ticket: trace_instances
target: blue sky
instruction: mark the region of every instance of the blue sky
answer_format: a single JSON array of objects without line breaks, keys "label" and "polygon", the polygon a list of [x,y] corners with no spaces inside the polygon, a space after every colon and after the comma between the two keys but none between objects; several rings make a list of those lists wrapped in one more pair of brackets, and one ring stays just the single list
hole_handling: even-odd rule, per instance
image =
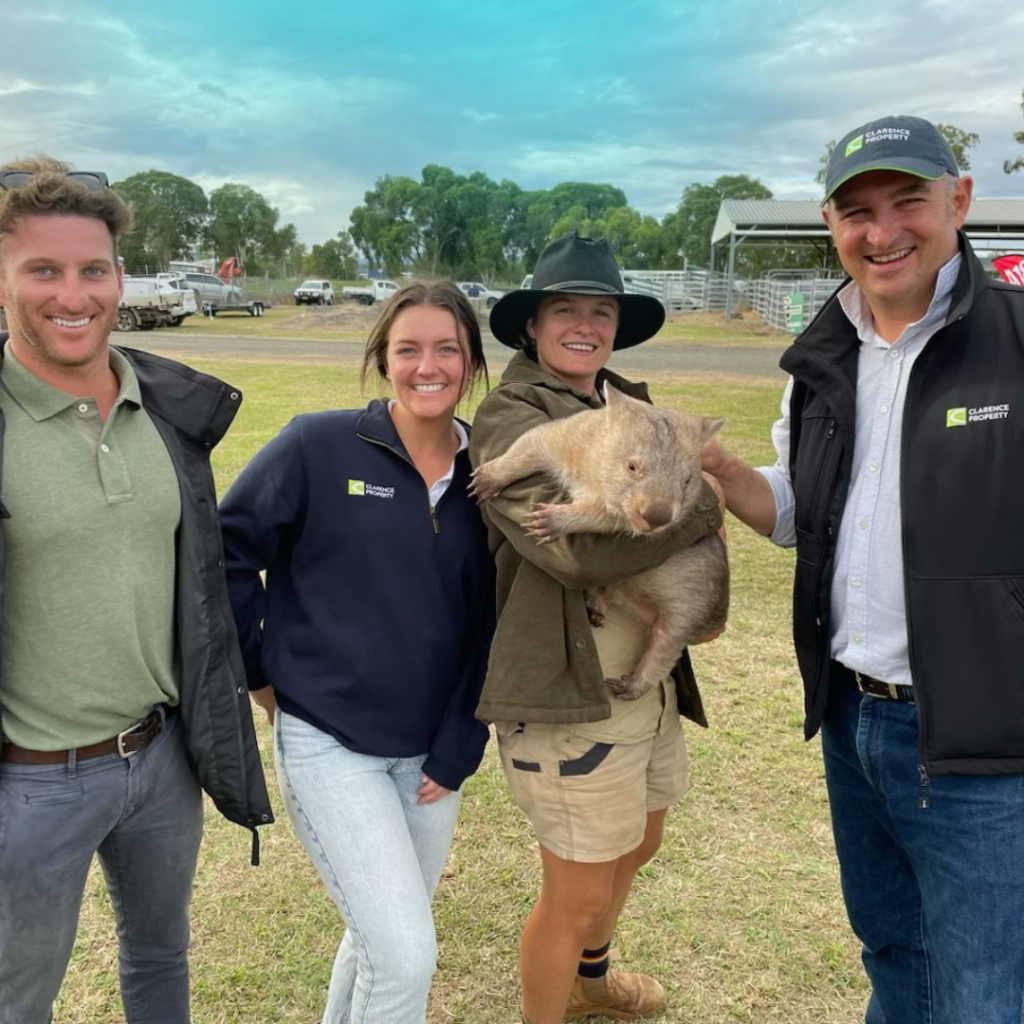
[{"label": "blue sky", "polygon": [[887,112],[913,114],[979,133],[982,141],[971,157],[977,196],[1024,196],[1024,174],[1005,176],[1002,161],[1024,153],[1011,134],[1024,129],[1024,5],[986,0],[830,0],[619,0],[504,0],[360,3],[321,0],[138,4],[138,0],[33,0],[32,5],[5,0],[0,6],[0,162],[41,150],[118,178],[156,167],[192,178],[209,191],[228,180],[243,181],[263,193],[312,245],[347,227],[349,213],[382,173],[417,176],[427,162],[539,189],[566,180],[609,182],[623,188],[632,207],[659,217],[676,205],[685,185],[739,172],[759,178],[780,198],[818,197],[814,176],[826,141]]}]

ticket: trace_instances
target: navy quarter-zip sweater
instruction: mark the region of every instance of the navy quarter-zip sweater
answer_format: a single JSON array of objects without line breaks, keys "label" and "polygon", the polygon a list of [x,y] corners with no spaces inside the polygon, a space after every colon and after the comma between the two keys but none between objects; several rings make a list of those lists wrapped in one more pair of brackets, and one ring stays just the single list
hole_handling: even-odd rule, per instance
[{"label": "navy quarter-zip sweater", "polygon": [[422,771],[435,782],[454,791],[479,766],[487,738],[487,728],[473,717],[484,676],[494,616],[493,565],[481,516],[466,490],[471,470],[467,450],[457,453],[453,481],[433,509],[427,486],[404,450],[384,400],[373,400],[365,410],[341,410],[298,415],[253,458],[225,495],[220,507],[230,599],[238,626],[250,690],[272,684],[280,708],[329,734],[354,752],[386,757],[428,756]]}]

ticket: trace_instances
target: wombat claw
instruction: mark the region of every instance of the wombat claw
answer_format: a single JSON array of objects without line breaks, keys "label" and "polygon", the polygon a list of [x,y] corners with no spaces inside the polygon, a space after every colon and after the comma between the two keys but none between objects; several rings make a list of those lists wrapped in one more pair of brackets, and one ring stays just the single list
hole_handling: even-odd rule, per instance
[{"label": "wombat claw", "polygon": [[616,697],[621,700],[633,700],[637,699],[645,693],[647,689],[628,677],[624,677],[617,679],[605,679],[606,683]]},{"label": "wombat claw", "polygon": [[554,520],[555,514],[554,509],[558,506],[542,504],[534,505],[534,509],[523,517],[523,525],[525,529],[525,534],[535,538],[538,544],[544,544],[553,542],[561,531],[556,525]]},{"label": "wombat claw", "polygon": [[497,497],[501,492],[501,488],[487,481],[486,466],[480,466],[473,472],[468,490],[469,495],[475,499],[479,504]]},{"label": "wombat claw", "polygon": [[588,617],[591,624],[594,628],[603,628],[605,621],[605,617],[603,613],[593,609],[588,606]]}]

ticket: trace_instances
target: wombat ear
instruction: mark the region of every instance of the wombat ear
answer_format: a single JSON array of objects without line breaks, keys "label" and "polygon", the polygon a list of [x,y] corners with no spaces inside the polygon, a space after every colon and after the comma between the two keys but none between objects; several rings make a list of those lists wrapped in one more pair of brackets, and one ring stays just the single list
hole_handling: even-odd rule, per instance
[{"label": "wombat ear", "polygon": [[643,409],[645,414],[650,407],[648,403],[632,397],[614,386],[607,380],[603,383],[602,390],[606,406],[616,411],[622,415],[626,415],[639,409]]},{"label": "wombat ear", "polygon": [[724,425],[726,421],[726,417],[708,417],[706,416],[702,418],[702,424],[701,445],[706,444]]},{"label": "wombat ear", "polygon": [[626,396],[618,389],[613,386],[608,380],[604,380],[602,387],[602,395],[606,406],[610,408],[615,406],[617,402],[621,404]]}]

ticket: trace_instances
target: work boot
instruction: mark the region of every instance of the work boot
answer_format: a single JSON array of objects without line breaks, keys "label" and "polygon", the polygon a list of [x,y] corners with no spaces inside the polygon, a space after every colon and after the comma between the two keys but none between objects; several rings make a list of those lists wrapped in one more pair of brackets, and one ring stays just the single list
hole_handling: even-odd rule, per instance
[{"label": "work boot", "polygon": [[644,974],[618,971],[609,971],[604,977],[591,979],[576,976],[564,1020],[576,1020],[590,1016],[603,1015],[617,1020],[630,1021],[654,1015],[664,1009],[666,1002],[665,991],[656,980]]}]

